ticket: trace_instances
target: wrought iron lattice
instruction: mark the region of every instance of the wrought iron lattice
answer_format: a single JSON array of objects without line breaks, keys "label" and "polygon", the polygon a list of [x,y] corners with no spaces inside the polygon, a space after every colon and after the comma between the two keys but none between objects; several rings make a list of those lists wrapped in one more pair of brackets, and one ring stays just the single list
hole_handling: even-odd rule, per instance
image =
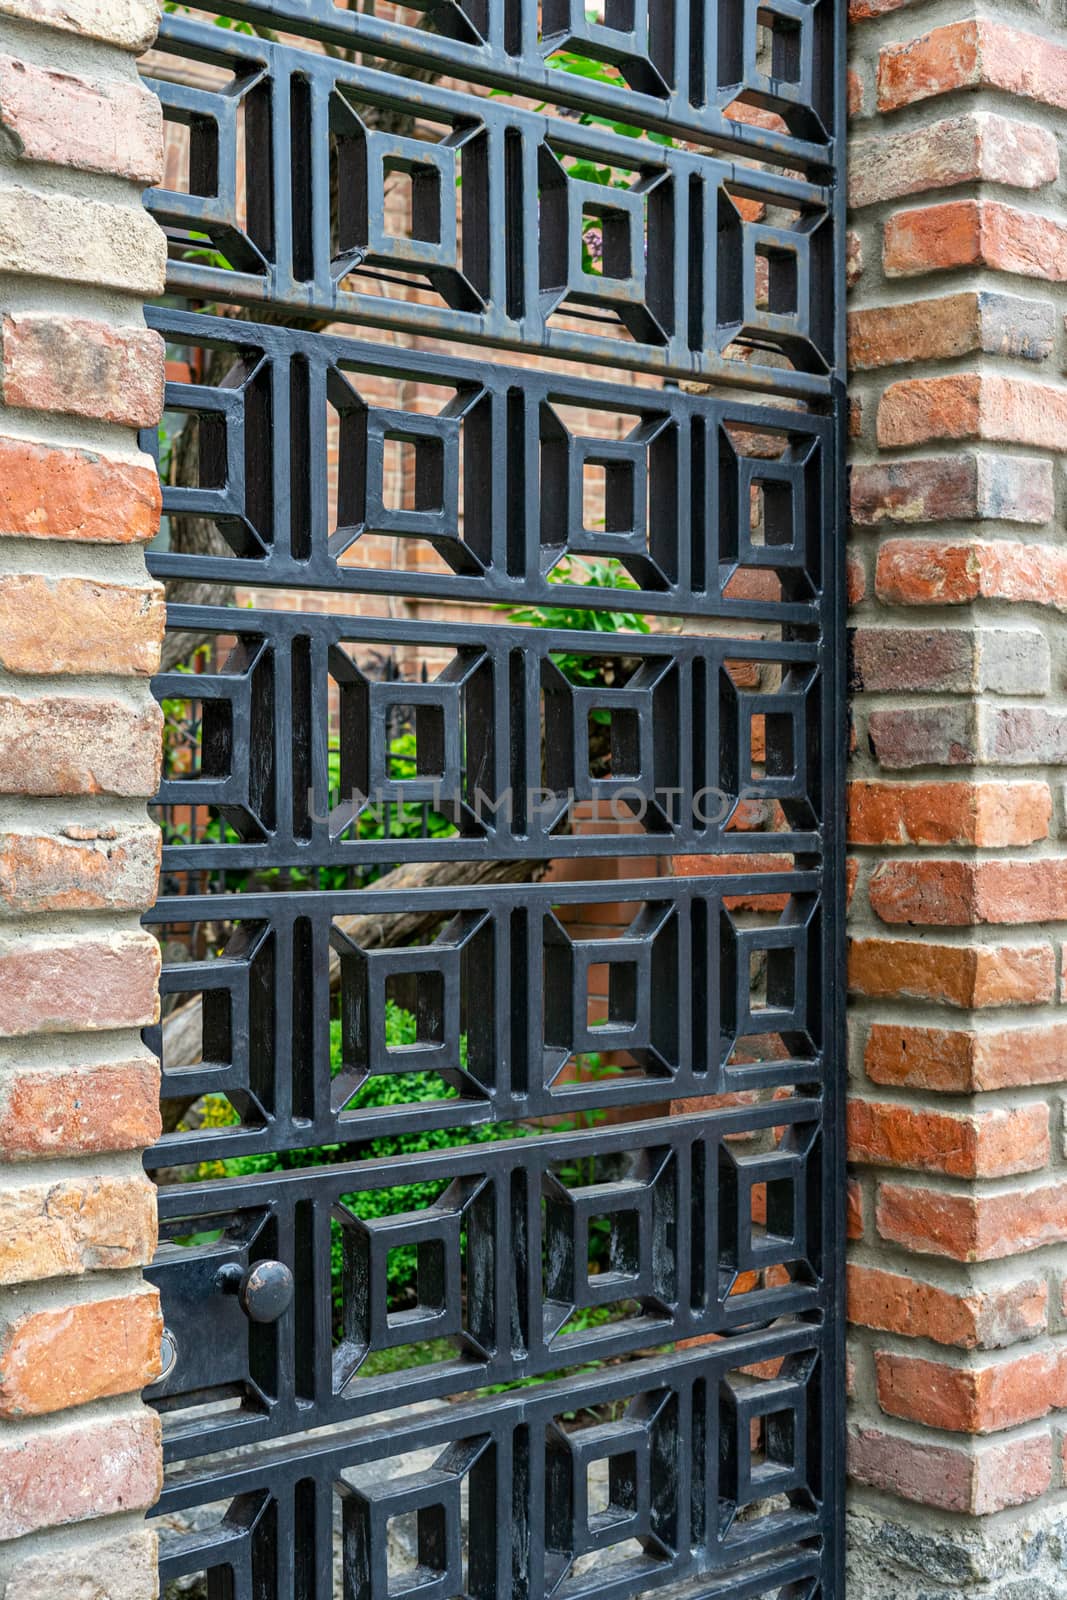
[{"label": "wrought iron lattice", "polygon": [[825,0],[449,0],[363,9],[321,0],[240,0],[168,16],[144,69],[183,143],[148,205],[169,234],[168,297],[147,316],[169,344],[166,429],[142,441],[161,466],[165,530],[149,562],[169,586],[170,667],[154,683],[166,717],[163,892],[147,920],[163,946],[163,1135],[146,1162],[159,1179],[165,1372],[147,1393],[165,1425],[160,1576],[168,1600],[632,1600],[654,1590],[686,1600],[841,1600],[843,696],[843,16]]}]

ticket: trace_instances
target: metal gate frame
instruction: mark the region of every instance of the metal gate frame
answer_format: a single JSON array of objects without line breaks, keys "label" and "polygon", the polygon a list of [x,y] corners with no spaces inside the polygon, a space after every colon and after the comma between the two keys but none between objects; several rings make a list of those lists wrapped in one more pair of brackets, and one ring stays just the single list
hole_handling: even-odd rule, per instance
[{"label": "metal gate frame", "polygon": [[[438,32],[309,0],[243,0],[225,13],[272,39],[168,14],[159,47],[233,74],[218,90],[152,78],[167,115],[190,126],[190,193],[154,190],[146,202],[170,235],[172,294],[249,307],[258,323],[159,306],[147,318],[172,343],[232,352],[225,385],[169,384],[167,406],[199,417],[201,486],[164,486],[164,514],[214,517],[228,553],[151,552],[159,578],[515,605],[599,603],[549,573],[563,555],[613,556],[634,578],[633,608],[692,619],[694,632],[627,639],[637,669],[613,699],[627,784],[646,805],[646,833],[558,832],[567,797],[617,800],[622,785],[590,777],[581,737],[593,700],[558,675],[553,651],[605,652],[601,635],[287,611],[172,605],[169,628],[235,639],[223,670],[195,678],[204,714],[201,770],[160,790],[160,804],[212,806],[223,821],[213,842],[168,842],[153,928],[236,920],[231,946],[211,962],[166,964],[161,990],[204,996],[204,1062],[164,1073],[165,1099],[223,1091],[242,1112],[237,1127],[167,1133],[146,1161],[150,1170],[391,1133],[645,1106],[651,1119],[425,1154],[162,1187],[161,1246],[151,1273],[163,1293],[169,1368],[148,1394],[165,1416],[162,1581],[204,1571],[214,1600],[322,1600],[334,1594],[335,1521],[342,1527],[344,1600],[679,1596],[843,1597],[845,496],[844,207],[844,5],[825,0],[610,1],[603,23],[569,0],[532,0],[445,0],[425,15]],[[190,894],[191,874],[431,860],[514,860],[623,855],[720,857],[717,876],[622,880],[612,898],[635,909],[621,945],[569,937],[554,908],[604,901],[603,883],[419,890],[419,906],[451,918],[433,944],[368,952],[345,938],[337,917],[409,910],[412,898],[362,890]],[[379,1022],[390,979],[419,971],[433,1022],[408,1070],[452,1071],[459,1098],[363,1114],[349,1107],[359,1075],[390,1069]],[[331,693],[341,707],[342,789],[449,806],[450,838],[360,840],[330,789],[326,742]],[[620,967],[618,1025],[643,1070],[592,1088],[560,1078],[561,1065],[589,1045],[580,988],[594,962]],[[301,329],[301,317],[574,361],[575,375]],[[427,683],[381,684],[346,647],[357,642],[452,651],[450,667]],[[356,1378],[366,1353],[434,1329],[456,1339],[456,1359],[372,1380]],[[343,558],[368,530],[426,543],[447,570],[349,566]],[[423,1214],[361,1220],[341,1198],[416,1180],[449,1185]],[[399,699],[414,705],[425,768],[404,790],[391,777],[381,729]],[[439,386],[448,403],[437,415],[382,409],[358,394],[359,372]],[[401,1327],[384,1299],[385,1259],[398,1244],[419,1254],[419,1303]],[[342,963],[348,1080],[331,1094],[326,976],[331,949]],[[416,453],[416,507],[387,507],[380,486],[385,439],[401,437]],[[590,443],[558,424],[562,401],[635,416],[630,436]],[[782,870],[755,870],[751,836],[727,826],[748,774],[747,793],[781,807],[758,845]],[[388,1574],[388,1522],[409,1513],[417,1518],[418,1572],[407,1587]],[[615,486],[611,530],[584,529],[579,485],[589,463]],[[580,1265],[591,1218],[609,1216],[614,1281],[597,1286]],[[390,235],[382,205],[387,170],[412,178],[413,237]],[[331,531],[325,477],[326,405],[337,411],[347,466]],[[572,1311],[624,1292],[641,1313],[584,1334],[566,1332]],[[429,71],[553,104],[552,113],[418,81]],[[734,1047],[772,1021],[787,1050],[779,1061],[737,1063]],[[331,1337],[331,1218],[344,1239],[343,1337]],[[545,58],[564,48],[620,71],[614,84],[557,71]],[[699,632],[709,618],[782,625],[777,642]],[[435,1448],[433,1468],[393,1479],[366,1471],[389,1456]],[[621,1176],[574,1187],[559,1176],[575,1158],[613,1162]],[[779,670],[778,689],[757,695],[729,677],[738,660]],[[633,180],[609,191],[570,175],[575,161],[607,163]],[[584,216],[599,217],[605,270],[594,279],[580,253]],[[663,390],[610,383],[581,369],[626,366],[668,381]],[[738,598],[737,568],[774,573],[779,595]],[[748,927],[737,905],[786,898],[776,926]],[[610,1460],[607,1510],[587,1506],[587,1468]],[[414,114],[444,130],[436,145],[389,129]],[[752,1011],[752,957],[768,964],[767,1007]],[[174,1532],[175,1519],[225,1501],[215,1524]],[[404,277],[430,286],[434,306],[390,295]],[[665,1118],[656,1108],[712,1095],[738,1098]],[[716,787],[732,796],[727,817],[708,816],[697,800]],[[381,54],[379,69],[322,53],[336,45]],[[598,1405],[611,1419],[569,1430],[561,1416]],[[159,699],[189,694],[187,673],[157,679]],[[591,1558],[626,1539],[638,1550],[617,1564]],[[748,513],[755,486],[768,518],[757,540]],[[402,1408],[494,1388],[414,1416]],[[753,777],[755,717],[769,755]],[[612,122],[681,142],[639,142]],[[756,122],[725,115],[740,96]]]}]

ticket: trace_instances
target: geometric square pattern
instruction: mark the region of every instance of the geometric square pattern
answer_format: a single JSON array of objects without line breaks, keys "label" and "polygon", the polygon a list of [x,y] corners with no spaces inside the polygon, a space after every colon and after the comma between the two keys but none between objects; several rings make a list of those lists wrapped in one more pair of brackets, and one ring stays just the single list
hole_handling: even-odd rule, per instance
[{"label": "geometric square pattern", "polygon": [[162,1416],[166,1459],[162,1584],[239,1600],[630,1600],[650,1593],[813,1600],[835,1584],[838,1372],[841,998],[839,807],[841,768],[840,576],[842,272],[839,12],[824,1],[457,0],[378,13],[325,0],[242,0],[241,20],[171,13],[160,30],[168,81],[155,86],[177,134],[165,189],[147,197],[168,238],[167,304],[148,312],[173,364],[162,431],[142,436],[161,467],[165,521],[149,565],[176,585],[158,694],[164,708],[163,897],[146,919],[163,948],[163,1133],[155,1150],[165,1369],[147,1396]]},{"label": "geometric square pattern", "polygon": [[703,635],[629,635],[470,624],[406,624],[276,611],[245,613],[236,647],[227,611],[173,606],[169,624],[178,638],[195,632],[216,672],[164,674],[155,683],[169,720],[160,795],[167,869],[366,866],[373,862],[459,858],[477,846],[507,860],[544,860],[587,853],[628,856],[738,852],[752,826],[760,826],[762,851],[798,855],[817,850],[829,756],[818,736],[830,686],[811,641],[767,642]]},{"label": "geometric square pattern", "polygon": [[[171,1125],[157,1151],[159,1166],[319,1144],[332,1146],[429,1130],[576,1116],[598,1123],[611,1108],[645,1108],[654,1115],[665,1100],[818,1086],[823,1077],[828,924],[819,907],[816,873],[791,871],[751,878],[726,874],[713,879],[664,879],[618,885],[610,908],[596,906],[603,887],[542,884],[423,893],[403,912],[386,891],[183,897],[184,903],[162,902],[147,918],[168,944],[180,934],[205,950],[204,960],[167,960],[161,988],[182,1007],[147,1035],[164,1059],[164,1100],[188,1108],[200,1094],[224,1095],[241,1120],[207,1127]],[[238,912],[245,917],[231,933],[220,932]]]},{"label": "geometric square pattern", "polygon": [[[225,88],[201,90],[194,121],[221,129],[201,195],[157,191],[148,202],[173,228],[170,282],[189,298],[220,303],[269,303],[326,323],[338,320],[584,361],[621,362],[682,381],[738,378],[805,399],[829,401],[833,311],[826,294],[833,241],[823,111],[804,99],[824,6],[805,0],[742,9],[755,26],[772,17],[772,78],[725,46],[723,68],[739,77],[725,106],[717,83],[698,87],[694,122],[713,120],[732,148],[664,132],[663,143],[633,139],[634,125],[647,119],[647,99],[683,73],[699,80],[718,58],[718,41],[697,39],[689,52],[674,19],[638,0],[609,0],[603,18],[586,18],[576,0],[561,0],[531,32],[530,68],[541,82],[524,104],[419,81],[415,115],[405,77],[277,40],[253,39],[176,19],[165,31],[245,81],[286,83],[286,132],[298,163],[317,138],[330,159],[298,176],[283,170],[270,136],[257,143],[222,136],[233,96]],[[635,80],[643,85],[629,117],[602,106],[571,122],[537,106],[541,88],[581,101],[591,94],[628,98]],[[768,104],[800,133],[774,135],[723,115],[733,100]],[[227,256],[226,241],[247,239],[234,221],[238,177],[261,208],[254,243]],[[592,70],[564,73],[544,60],[565,38],[578,39]],[[775,142],[789,152],[790,177],[769,170],[764,156]],[[517,43],[511,24],[491,57],[494,69]],[[721,31],[738,35],[740,19],[723,14]],[[740,145],[757,158],[744,166],[731,155]],[[440,11],[454,22],[467,13],[458,3]],[[472,10],[504,11],[486,0],[468,0]]]},{"label": "geometric square pattern", "polygon": [[[150,308],[149,318],[171,345],[187,349],[191,366],[219,380],[168,384],[167,412],[197,419],[197,449],[175,448],[181,480],[163,484],[164,509],[173,531],[169,547],[151,555],[163,576],[500,603],[509,606],[618,604],[617,587],[637,585],[627,605],[650,614],[726,616],[811,624],[816,621],[827,563],[832,562],[833,436],[826,418],[671,389],[639,387],[531,367],[512,371],[462,359],[359,343],[349,338],[247,324],[238,342],[232,320]],[[181,532],[195,516],[219,533],[209,552]],[[408,463],[401,495],[391,465],[399,452]],[[159,456],[160,437],[146,429],[141,446]],[[604,279],[586,273],[595,292]]]}]

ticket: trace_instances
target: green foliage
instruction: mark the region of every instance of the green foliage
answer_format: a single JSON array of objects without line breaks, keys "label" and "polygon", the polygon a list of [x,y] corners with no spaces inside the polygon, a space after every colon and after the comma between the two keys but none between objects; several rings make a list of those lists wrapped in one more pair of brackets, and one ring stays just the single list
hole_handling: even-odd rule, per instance
[{"label": "green foliage", "polygon": [[[519,1123],[486,1123],[472,1126],[383,1135],[346,1145],[334,1144],[287,1151],[258,1153],[202,1163],[195,1170],[196,1179],[239,1177],[366,1159],[397,1159],[429,1151],[527,1137],[533,1130]],[[360,1092],[360,1110],[455,1099],[458,1092],[435,1073],[375,1074],[366,1080]],[[344,1195],[342,1200],[355,1216],[365,1220],[423,1210],[435,1203],[446,1186],[443,1181],[428,1181]],[[415,1299],[417,1267],[417,1248],[408,1245],[390,1252],[386,1271],[390,1304]],[[386,1004],[386,1044],[393,1049],[417,1043],[415,1015],[390,1000]],[[209,1094],[202,1103],[201,1128],[234,1126],[237,1114],[223,1097]],[[340,1225],[331,1224],[331,1276],[335,1318],[340,1318],[342,1241]],[[607,1259],[610,1229],[606,1219],[599,1218],[590,1239],[591,1260],[598,1263]],[[331,1076],[342,1071],[341,1022],[333,1020],[330,1028]],[[590,1182],[594,1177],[589,1163],[576,1162],[560,1173],[565,1182]],[[559,1130],[596,1124],[604,1114],[588,1110],[554,1125]],[[604,1066],[597,1055],[579,1058],[585,1076],[600,1077],[619,1069]],[[423,1362],[437,1359],[431,1341],[422,1353]],[[466,1065],[466,1038],[460,1037],[460,1066]]]},{"label": "green foliage", "polygon": [[[200,1164],[196,1178],[238,1177],[364,1159],[402,1158],[427,1151],[512,1139],[528,1133],[522,1125],[486,1123],[474,1126],[385,1135],[365,1139],[354,1145],[335,1144],[281,1152],[265,1152]],[[376,1074],[367,1079],[360,1093],[360,1110],[455,1099],[457,1091],[434,1073]],[[342,1202],[361,1220],[418,1211],[432,1205],[446,1185],[438,1180],[345,1195]],[[392,1250],[388,1262],[388,1286],[390,1298],[414,1295],[417,1260],[415,1246]],[[391,1049],[417,1043],[417,1024],[414,1015],[389,1000],[386,1005],[386,1043]],[[238,1118],[223,1098],[209,1095],[205,1101],[205,1125],[231,1126]],[[335,1310],[340,1310],[341,1236],[339,1225],[332,1225],[331,1262]],[[331,1074],[335,1077],[342,1068],[341,1022],[331,1021]],[[466,1063],[466,1040],[461,1038],[460,1066]]]},{"label": "green foliage", "polygon": [[[651,630],[648,620],[640,613],[562,605],[515,609],[508,613],[511,621],[529,626],[557,630],[575,630],[614,635],[629,633],[648,634]],[[592,561],[584,563],[584,571],[576,572],[571,562],[564,560],[553,570],[553,581],[571,583],[601,591],[607,589],[628,590],[636,587],[627,574],[609,563]],[[615,680],[615,667],[601,659],[567,651],[554,651],[552,661],[568,681],[579,686],[612,686]],[[605,709],[593,712],[592,719],[605,726],[610,725],[610,712]]]}]

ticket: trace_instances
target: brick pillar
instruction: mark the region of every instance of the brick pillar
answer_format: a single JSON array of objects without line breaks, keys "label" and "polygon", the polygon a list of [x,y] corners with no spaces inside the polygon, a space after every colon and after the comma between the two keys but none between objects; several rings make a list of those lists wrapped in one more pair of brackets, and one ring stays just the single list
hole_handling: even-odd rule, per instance
[{"label": "brick pillar", "polygon": [[995,18],[894,0],[852,0],[850,342],[853,405],[851,579],[855,740],[849,813],[857,873],[851,911],[851,1431],[851,1595],[860,1600],[1067,1597],[1064,1424],[1067,1401],[1067,1186],[1062,1109],[1067,1060],[1063,959],[1067,917],[1064,768],[1067,758],[1067,562],[1059,456],[1067,447],[1064,318],[1067,301],[1067,214],[1059,175],[1067,106],[1067,23],[1050,0],[995,8]]},{"label": "brick pillar", "polygon": [[145,329],[140,305],[163,285],[164,237],[142,209],[141,192],[161,172],[162,134],[158,102],[138,84],[134,56],[155,36],[156,8],[140,0],[0,0],[0,836],[0,1545],[0,1591],[6,1600],[147,1600],[156,1593],[154,1540],[143,1525],[161,1478],[158,1420],[138,1396],[157,1369],[160,1322],[156,1293],[140,1277],[156,1238],[153,1188],[141,1172],[140,1150],[158,1131],[158,1072],[138,1033],[157,1013],[158,950],[138,918],[155,894],[160,835],[144,809],[157,779],[161,723],[146,682],[157,661],[163,622],[161,587],[147,578],[142,548],[159,526],[155,471],[137,449],[135,429],[160,420],[163,368],[162,343]]}]

